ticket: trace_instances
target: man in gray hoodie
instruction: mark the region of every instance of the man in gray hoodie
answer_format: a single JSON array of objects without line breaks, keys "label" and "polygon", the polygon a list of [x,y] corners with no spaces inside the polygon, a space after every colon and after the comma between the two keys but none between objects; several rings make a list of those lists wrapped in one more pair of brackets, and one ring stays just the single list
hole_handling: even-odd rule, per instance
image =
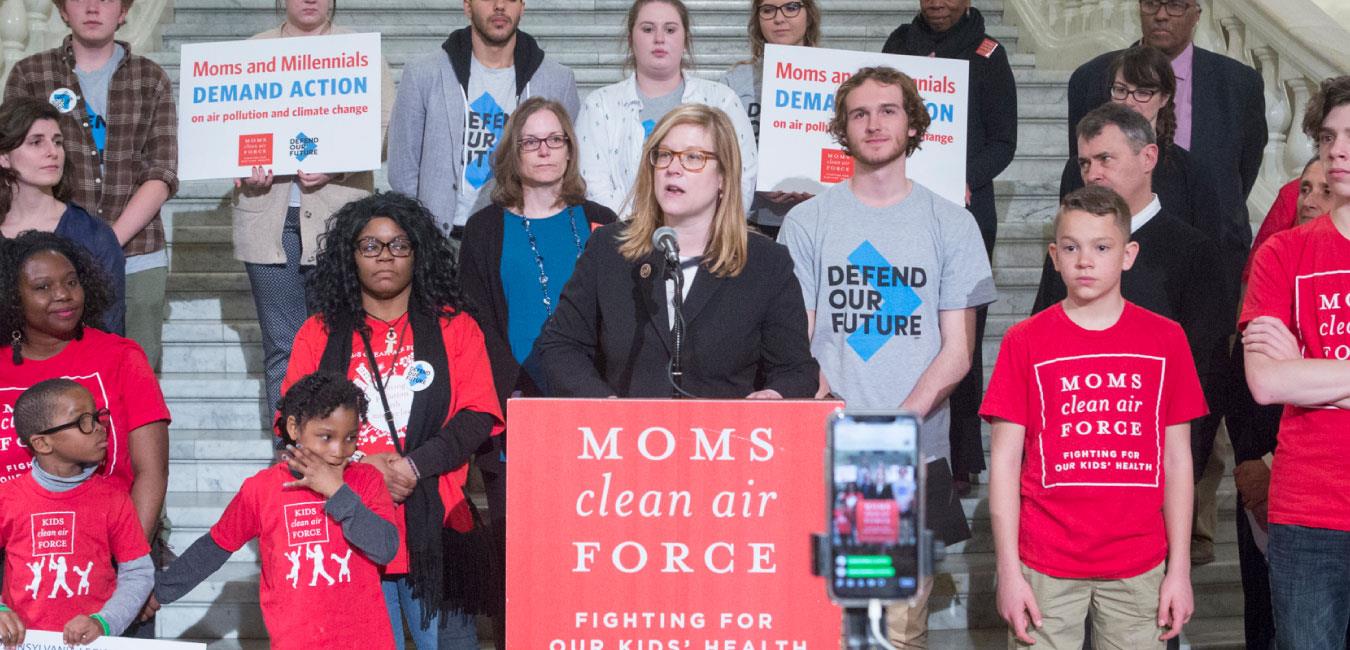
[{"label": "man in gray hoodie", "polygon": [[436,217],[439,227],[457,242],[463,226],[473,212],[487,204],[488,193],[480,192],[492,178],[491,156],[517,103],[536,95],[561,102],[574,118],[580,107],[574,71],[549,59],[533,38],[517,29],[524,10],[524,0],[464,0],[464,11],[471,25],[451,33],[439,51],[408,63],[404,68],[388,129],[388,173],[391,189],[420,199]]}]

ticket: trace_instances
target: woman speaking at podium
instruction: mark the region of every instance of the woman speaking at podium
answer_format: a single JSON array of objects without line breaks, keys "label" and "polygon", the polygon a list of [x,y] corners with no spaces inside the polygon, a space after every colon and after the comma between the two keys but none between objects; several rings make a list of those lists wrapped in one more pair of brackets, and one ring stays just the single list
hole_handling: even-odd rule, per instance
[{"label": "woman speaking at podium", "polygon": [[536,345],[551,395],[564,397],[810,398],[818,387],[818,366],[810,355],[805,309],[787,250],[767,238],[747,231],[740,182],[741,157],[736,134],[725,112],[700,104],[683,104],[659,120],[643,148],[641,165],[633,192],[631,221],[604,226],[593,233]]}]

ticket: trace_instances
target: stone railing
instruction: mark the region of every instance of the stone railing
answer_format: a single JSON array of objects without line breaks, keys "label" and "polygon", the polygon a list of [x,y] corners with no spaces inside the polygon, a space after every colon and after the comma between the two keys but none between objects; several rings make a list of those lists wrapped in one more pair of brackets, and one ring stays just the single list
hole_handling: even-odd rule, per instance
[{"label": "stone railing", "polygon": [[[1260,176],[1248,202],[1254,220],[1264,216],[1281,185],[1297,175],[1314,152],[1312,141],[1300,129],[1307,100],[1323,78],[1350,73],[1350,29],[1331,18],[1311,0],[1199,0],[1204,10],[1195,38],[1199,46],[1225,54],[1257,69],[1264,79],[1268,140]],[[1004,0],[1006,13],[1022,27],[1018,42],[1035,51],[1039,68],[1069,70],[1098,54],[1127,46],[1140,38],[1138,0]]]},{"label": "stone railing", "polygon": [[[0,4],[0,69],[0,79],[6,78],[15,63],[30,54],[59,45],[69,31],[51,0],[3,0]],[[129,12],[125,22],[117,33],[117,39],[130,43],[133,52],[146,53],[158,48],[159,28],[172,11],[172,0],[137,0]]]}]

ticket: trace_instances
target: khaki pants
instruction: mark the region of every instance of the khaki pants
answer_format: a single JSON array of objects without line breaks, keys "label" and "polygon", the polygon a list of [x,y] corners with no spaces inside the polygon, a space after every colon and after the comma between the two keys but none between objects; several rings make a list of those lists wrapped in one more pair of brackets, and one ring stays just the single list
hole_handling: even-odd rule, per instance
[{"label": "khaki pants", "polygon": [[1191,544],[1192,558],[1204,558],[1211,561],[1214,554],[1214,538],[1217,527],[1217,490],[1233,454],[1225,426],[1221,426],[1218,430],[1212,452],[1201,476],[1197,477],[1194,493],[1192,539]]},{"label": "khaki pants", "polygon": [[928,617],[928,601],[934,582],[933,576],[929,576],[923,579],[913,605],[898,603],[886,608],[885,614],[886,636],[890,643],[900,650],[923,650],[927,649]]},{"label": "khaki pants", "polygon": [[1166,631],[1157,625],[1157,609],[1159,602],[1159,589],[1165,573],[1164,564],[1160,563],[1156,568],[1132,578],[1116,580],[1062,579],[1045,575],[1023,565],[1023,574],[1029,584],[1043,617],[1043,627],[1028,627],[1028,634],[1036,642],[1033,647],[1019,642],[1010,630],[1008,645],[1009,650],[1082,650],[1084,641],[1084,620],[1090,618],[1092,623],[1092,649],[1097,650],[1126,650],[1163,649],[1167,643],[1157,639]]}]

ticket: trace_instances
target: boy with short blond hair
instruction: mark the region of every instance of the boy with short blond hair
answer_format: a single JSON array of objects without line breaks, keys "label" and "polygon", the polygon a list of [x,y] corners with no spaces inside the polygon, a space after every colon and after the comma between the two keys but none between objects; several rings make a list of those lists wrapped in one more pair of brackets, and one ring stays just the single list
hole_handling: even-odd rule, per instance
[{"label": "boy with short blond hair", "polygon": [[1188,423],[1207,411],[1185,334],[1178,324],[1122,299],[1120,277],[1134,262],[1139,244],[1129,241],[1131,212],[1121,197],[1105,187],[1087,187],[1066,196],[1055,219],[1055,238],[1048,251],[1069,292],[1065,300],[1013,326],[1005,336],[981,413],[993,425],[990,496],[998,574],[998,611],[1009,626],[1009,648],[1081,649],[1086,617],[1092,620],[1094,647],[1163,648],[1167,639],[1177,636],[1195,608],[1189,577],[1189,548],[1193,487]]}]

